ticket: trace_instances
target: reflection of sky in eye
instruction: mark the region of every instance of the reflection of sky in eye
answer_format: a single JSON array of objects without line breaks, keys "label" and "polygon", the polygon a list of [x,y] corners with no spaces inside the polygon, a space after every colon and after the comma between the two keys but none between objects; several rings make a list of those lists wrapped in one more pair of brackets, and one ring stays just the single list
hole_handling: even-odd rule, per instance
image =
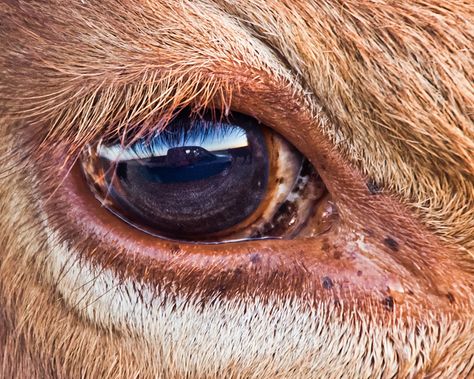
[{"label": "reflection of sky in eye", "polygon": [[235,126],[221,129],[209,130],[205,130],[197,128],[187,133],[164,134],[158,135],[149,141],[139,141],[129,147],[124,148],[119,144],[110,146],[100,145],[98,155],[111,161],[123,161],[137,159],[144,159],[154,157],[165,156],[170,148],[185,146],[199,146],[211,152],[214,152],[248,146],[248,141],[245,130]]}]

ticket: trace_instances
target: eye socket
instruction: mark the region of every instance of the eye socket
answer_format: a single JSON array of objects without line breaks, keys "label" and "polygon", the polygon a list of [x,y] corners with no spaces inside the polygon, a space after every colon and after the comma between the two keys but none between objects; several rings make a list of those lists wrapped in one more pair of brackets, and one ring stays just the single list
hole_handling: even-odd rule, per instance
[{"label": "eye socket", "polygon": [[[224,117],[215,111],[209,111],[198,117],[187,110],[183,110],[163,130],[125,144],[119,141],[99,141],[86,147],[81,158],[81,165],[90,188],[103,206],[134,227],[160,238],[200,243],[213,243],[272,238],[293,238],[308,229],[309,221],[315,212],[315,206],[326,194],[326,190],[319,176],[307,159],[278,134],[251,117],[237,113]],[[316,229],[310,228],[313,235]]]}]

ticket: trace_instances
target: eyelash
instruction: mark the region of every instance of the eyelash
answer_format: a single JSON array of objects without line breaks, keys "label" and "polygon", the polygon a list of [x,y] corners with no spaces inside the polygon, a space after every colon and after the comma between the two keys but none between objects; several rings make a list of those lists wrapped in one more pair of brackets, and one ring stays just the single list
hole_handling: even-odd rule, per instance
[{"label": "eyelash", "polygon": [[13,111],[8,115],[12,122],[18,121],[29,124],[42,125],[38,130],[37,140],[41,140],[40,148],[42,153],[49,154],[55,147],[67,149],[68,160],[75,160],[84,146],[99,138],[123,140],[126,144],[131,142],[126,136],[146,136],[165,127],[180,108],[190,107],[197,116],[202,109],[219,109],[226,115],[235,86],[230,83],[229,75],[219,75],[200,72],[193,72],[187,67],[157,67],[140,75],[134,74],[128,77],[124,74],[118,81],[86,79],[81,83],[61,83],[62,90],[48,93],[46,89],[40,95],[9,99],[8,107]]}]

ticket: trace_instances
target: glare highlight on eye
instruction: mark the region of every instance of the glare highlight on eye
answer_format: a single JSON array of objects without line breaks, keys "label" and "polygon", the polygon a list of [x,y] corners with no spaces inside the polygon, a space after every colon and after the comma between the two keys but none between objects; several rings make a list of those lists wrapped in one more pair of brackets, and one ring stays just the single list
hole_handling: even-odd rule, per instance
[{"label": "glare highlight on eye", "polygon": [[167,156],[170,149],[186,146],[197,146],[209,152],[216,152],[245,147],[249,144],[245,130],[235,125],[224,125],[218,128],[209,128],[209,123],[203,120],[194,120],[194,126],[190,131],[183,128],[176,128],[172,130],[167,129],[147,140],[141,140],[128,147],[124,147],[118,144],[108,146],[104,145],[100,145],[98,153],[101,157],[116,162],[137,159],[145,159],[157,157]]}]

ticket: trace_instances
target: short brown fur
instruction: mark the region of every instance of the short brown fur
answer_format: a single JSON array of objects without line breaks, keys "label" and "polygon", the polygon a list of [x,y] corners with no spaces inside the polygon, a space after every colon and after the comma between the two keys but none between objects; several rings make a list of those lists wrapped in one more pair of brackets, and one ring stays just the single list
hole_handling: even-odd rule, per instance
[{"label": "short brown fur", "polygon": [[[0,2],[0,155],[6,164],[0,178],[0,376],[7,378],[33,378],[270,377],[454,377],[472,377],[474,370],[473,276],[474,272],[474,72],[473,68],[474,10],[469,1],[412,1],[408,2],[370,1],[134,1],[8,1]],[[248,88],[263,99],[268,82],[281,91],[273,94],[281,104],[297,108],[347,165],[368,182],[375,196],[381,194],[407,210],[394,223],[397,235],[407,235],[406,219],[421,224],[422,248],[400,246],[391,236],[384,235],[374,251],[400,255],[423,252],[431,258],[441,256],[450,264],[440,263],[439,272],[447,267],[446,277],[457,285],[440,295],[449,312],[434,305],[422,318],[409,316],[402,311],[388,316],[371,306],[344,310],[352,315],[346,320],[333,302],[325,302],[313,315],[326,322],[333,338],[326,345],[338,346],[337,335],[347,327],[343,353],[337,354],[339,367],[320,348],[296,359],[285,346],[310,346],[313,341],[301,343],[298,334],[268,348],[276,355],[253,359],[217,351],[207,354],[204,346],[188,344],[188,335],[174,342],[181,348],[167,350],[165,332],[154,335],[138,332],[125,322],[111,318],[107,324],[71,303],[53,283],[52,257],[64,251],[72,252],[80,245],[82,250],[94,252],[98,246],[71,243],[64,249],[63,240],[77,242],[72,234],[56,240],[53,233],[66,218],[54,220],[42,211],[44,182],[54,182],[48,155],[64,145],[72,161],[85,144],[104,134],[125,134],[128,128],[163,128],[175,109],[184,106],[233,108]],[[248,305],[262,325],[289,326],[272,322],[268,308],[252,308],[255,299],[243,298],[238,303],[204,304],[202,312],[230,307],[236,315]],[[245,322],[226,342],[231,345],[255,325]],[[292,315],[292,307],[276,298],[276,315]],[[380,303],[391,312],[398,299],[392,293]],[[187,311],[180,309],[176,318],[190,324]],[[217,317],[203,318],[202,324],[218,325]],[[34,162],[27,160],[32,148],[37,148]],[[197,309],[200,293],[188,305]],[[243,321],[223,313],[229,323]],[[226,327],[209,334],[217,339]],[[171,319],[160,326],[175,327]],[[369,215],[377,221],[380,214],[375,211]],[[316,364],[318,354],[328,360]],[[314,332],[317,322],[306,329]],[[251,343],[265,345],[260,339]],[[418,239],[413,233],[406,238]]]}]

